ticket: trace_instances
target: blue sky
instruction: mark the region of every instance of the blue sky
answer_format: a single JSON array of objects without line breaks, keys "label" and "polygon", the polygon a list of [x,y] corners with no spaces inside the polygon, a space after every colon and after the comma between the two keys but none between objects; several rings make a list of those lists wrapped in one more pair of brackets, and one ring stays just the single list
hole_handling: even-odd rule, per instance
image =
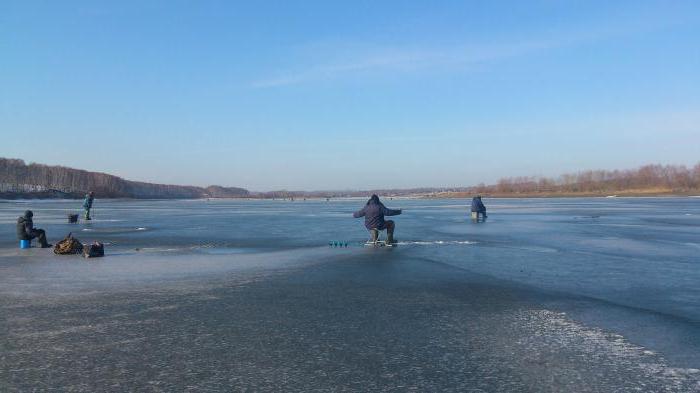
[{"label": "blue sky", "polygon": [[539,1],[388,2],[366,1],[241,2],[227,1],[0,1],[0,156],[106,172],[136,180],[179,184],[240,186],[255,190],[288,189],[363,189],[379,187],[454,186],[496,182],[500,177],[530,175],[550,176],[585,169],[624,169],[647,163],[697,164],[700,154],[700,1],[585,1],[543,0]]}]

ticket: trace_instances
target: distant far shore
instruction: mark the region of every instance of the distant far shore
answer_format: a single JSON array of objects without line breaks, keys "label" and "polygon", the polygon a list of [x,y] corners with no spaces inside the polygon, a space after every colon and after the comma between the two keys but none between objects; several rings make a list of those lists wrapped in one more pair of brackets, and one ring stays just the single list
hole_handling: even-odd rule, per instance
[{"label": "distant far shore", "polygon": [[23,199],[80,199],[89,191],[93,191],[97,198],[108,199],[165,200],[232,199],[285,200],[363,198],[376,194],[384,198],[470,198],[476,195],[488,197],[511,198],[620,197],[663,197],[700,195],[700,163],[691,168],[681,165],[646,165],[632,170],[588,170],[572,174],[564,174],[556,178],[530,177],[501,178],[496,184],[464,187],[425,187],[354,190],[342,190],[292,191],[288,190],[264,191],[250,191],[244,188],[213,185],[207,187],[150,183],[126,180],[117,176],[58,166],[51,166],[33,163],[27,164],[21,159],[0,158],[0,199],[12,200]]},{"label": "distant far shore", "polygon": [[33,192],[0,192],[0,200],[21,200],[44,199],[77,199],[84,198],[84,194],[71,193],[67,193],[54,190],[47,190],[49,191]]},{"label": "distant far shore", "polygon": [[[504,193],[446,192],[395,195],[389,194],[380,194],[381,198],[412,199],[469,199],[477,195],[487,198],[576,198],[605,197],[609,198],[622,197],[700,197],[700,190],[681,191],[650,189],[648,190],[631,190],[596,192],[538,192]],[[344,196],[336,196],[278,197],[255,196],[220,198],[210,197],[188,198],[138,198],[107,196],[97,198],[108,199],[141,200],[275,200],[303,201],[308,200],[329,200],[352,199],[362,199],[363,196],[350,195]],[[58,199],[75,200],[81,199],[85,196],[81,194],[72,194],[54,191],[43,191],[45,192],[0,193],[0,200],[54,200]]]},{"label": "distant far shore", "polygon": [[[589,197],[687,197],[700,196],[700,190],[679,191],[651,189],[649,190],[629,190],[596,192],[534,192],[512,193],[485,193],[479,194],[484,197],[497,198],[566,198]],[[464,198],[470,198],[478,194],[476,193],[462,192],[445,192],[426,196],[429,198],[437,199]]]}]

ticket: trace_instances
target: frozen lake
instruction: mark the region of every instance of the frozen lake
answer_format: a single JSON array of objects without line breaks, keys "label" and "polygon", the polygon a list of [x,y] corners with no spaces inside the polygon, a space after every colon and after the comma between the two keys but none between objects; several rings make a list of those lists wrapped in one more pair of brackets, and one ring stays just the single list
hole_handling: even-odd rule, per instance
[{"label": "frozen lake", "polygon": [[[700,391],[700,198],[579,198],[571,199],[484,199],[490,214],[487,223],[473,224],[468,218],[468,200],[383,200],[388,207],[405,209],[396,219],[398,248],[376,249],[361,246],[367,236],[362,220],[351,216],[365,200],[313,201],[142,201],[96,200],[92,223],[67,224],[66,215],[80,208],[80,201],[0,201],[0,390],[66,390],[89,391],[257,390],[580,391]],[[75,256],[54,256],[49,249],[18,250],[14,222],[27,208],[34,210],[35,226],[45,229],[52,244],[70,232],[83,242],[105,242],[107,257],[88,261]],[[348,242],[347,249],[327,246],[333,240]]]}]

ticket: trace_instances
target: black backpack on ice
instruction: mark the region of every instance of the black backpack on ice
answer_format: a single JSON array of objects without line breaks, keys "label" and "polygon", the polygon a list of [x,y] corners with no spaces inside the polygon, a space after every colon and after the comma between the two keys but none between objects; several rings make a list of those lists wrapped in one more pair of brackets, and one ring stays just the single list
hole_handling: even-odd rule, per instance
[{"label": "black backpack on ice", "polygon": [[103,243],[98,242],[94,242],[94,243],[89,245],[85,245],[83,249],[83,254],[85,258],[102,257],[104,256],[104,247]]}]

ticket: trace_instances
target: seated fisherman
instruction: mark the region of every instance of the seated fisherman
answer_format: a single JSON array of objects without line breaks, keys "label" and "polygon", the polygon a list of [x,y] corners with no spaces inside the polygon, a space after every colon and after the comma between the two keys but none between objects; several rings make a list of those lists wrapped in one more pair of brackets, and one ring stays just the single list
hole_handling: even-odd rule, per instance
[{"label": "seated fisherman", "polygon": [[394,221],[390,220],[385,221],[384,216],[392,216],[401,214],[401,210],[388,209],[381,203],[377,195],[372,195],[371,197],[363,208],[352,215],[356,218],[365,217],[365,227],[372,233],[372,237],[371,241],[377,241],[380,230],[387,230],[387,243],[394,243],[393,235],[395,227]]},{"label": "seated fisherman", "polygon": [[483,204],[481,196],[477,196],[472,199],[471,207],[472,217],[477,219],[478,221],[478,215],[480,214],[485,218],[487,218],[485,205]]},{"label": "seated fisherman", "polygon": [[51,247],[53,245],[48,244],[45,233],[44,229],[38,229],[34,228],[33,223],[33,211],[27,210],[24,215],[18,218],[17,223],[17,235],[20,240],[31,240],[38,237],[39,244],[43,248]]}]

